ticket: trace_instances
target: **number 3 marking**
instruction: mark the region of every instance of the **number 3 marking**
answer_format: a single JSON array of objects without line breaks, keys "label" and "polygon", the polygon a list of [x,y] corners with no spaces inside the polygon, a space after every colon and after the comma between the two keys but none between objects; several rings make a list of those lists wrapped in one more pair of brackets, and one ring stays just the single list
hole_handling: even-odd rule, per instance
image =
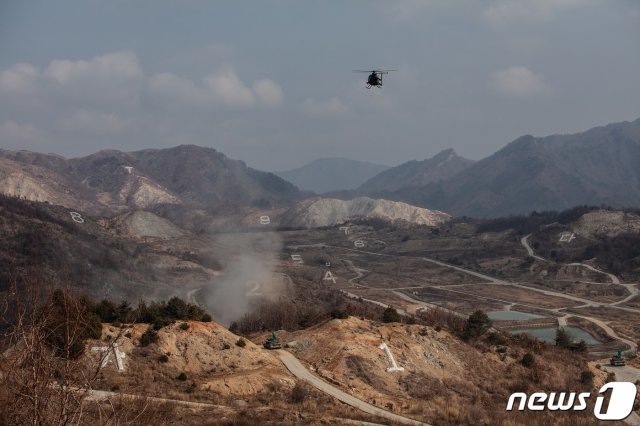
[{"label": "number 3 marking", "polygon": [[83,217],[82,217],[80,213],[72,211],[70,213],[72,220],[78,223],[85,223],[85,221]]}]

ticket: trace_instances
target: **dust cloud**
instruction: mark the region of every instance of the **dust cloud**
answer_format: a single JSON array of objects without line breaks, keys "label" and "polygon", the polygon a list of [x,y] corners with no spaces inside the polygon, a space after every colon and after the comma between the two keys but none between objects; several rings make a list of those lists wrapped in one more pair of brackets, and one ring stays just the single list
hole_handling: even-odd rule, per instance
[{"label": "dust cloud", "polygon": [[216,246],[225,251],[226,258],[221,275],[213,279],[203,291],[204,300],[215,321],[227,327],[232,322],[251,310],[253,305],[260,300],[267,299],[276,300],[284,290],[285,286],[282,276],[275,271],[282,245],[282,239],[275,233],[238,233],[221,235],[216,239]]}]

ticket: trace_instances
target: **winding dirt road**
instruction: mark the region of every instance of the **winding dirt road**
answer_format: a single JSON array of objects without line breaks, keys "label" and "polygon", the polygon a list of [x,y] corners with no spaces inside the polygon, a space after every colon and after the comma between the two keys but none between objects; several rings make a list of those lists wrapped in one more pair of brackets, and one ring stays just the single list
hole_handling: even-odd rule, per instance
[{"label": "winding dirt road", "polygon": [[276,350],[278,356],[288,370],[296,377],[310,384],[322,392],[334,397],[342,402],[367,413],[388,419],[397,423],[411,425],[430,425],[415,420],[392,413],[374,406],[346,393],[321,379],[308,370],[300,361],[287,351],[281,350]]}]

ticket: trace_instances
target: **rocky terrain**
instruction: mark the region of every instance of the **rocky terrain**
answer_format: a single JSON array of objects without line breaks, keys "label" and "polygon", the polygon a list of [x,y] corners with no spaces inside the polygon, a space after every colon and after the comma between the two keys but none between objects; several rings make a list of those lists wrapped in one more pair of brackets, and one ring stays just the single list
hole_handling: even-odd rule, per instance
[{"label": "rocky terrain", "polygon": [[365,197],[359,197],[352,200],[345,200],[321,198],[308,199],[297,204],[284,213],[280,220],[281,226],[310,228],[335,225],[357,218],[377,218],[392,222],[401,221],[413,224],[435,226],[448,220],[450,216],[445,213],[412,206],[408,204],[381,199],[373,199]]}]

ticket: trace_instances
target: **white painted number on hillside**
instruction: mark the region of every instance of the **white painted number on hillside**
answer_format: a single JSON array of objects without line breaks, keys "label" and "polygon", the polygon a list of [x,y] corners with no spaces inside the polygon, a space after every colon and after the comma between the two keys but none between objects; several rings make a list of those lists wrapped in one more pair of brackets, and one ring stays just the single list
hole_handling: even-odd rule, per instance
[{"label": "white painted number on hillside", "polygon": [[345,226],[343,226],[339,227],[340,232],[341,231],[344,231],[345,235],[349,233],[348,232],[349,227]]},{"label": "white painted number on hillside", "polygon": [[336,281],[335,276],[330,272],[332,271],[326,271],[323,280],[328,281],[332,281],[335,285]]},{"label": "white painted number on hillside", "polygon": [[260,216],[259,220],[261,225],[269,225],[270,223],[270,217],[265,215],[266,216]]},{"label": "white painted number on hillside", "polygon": [[362,248],[366,246],[365,245],[364,241],[360,240],[355,240],[354,242],[354,246],[358,248]]},{"label": "white painted number on hillside", "polygon": [[570,232],[564,232],[560,234],[559,242],[570,242],[574,239],[576,238],[574,233]]},{"label": "white painted number on hillside", "polygon": [[296,254],[292,254],[291,256],[291,260],[296,264],[303,264],[304,262],[301,256],[302,255]]},{"label": "white painted number on hillside", "polygon": [[255,297],[262,296],[262,293],[259,291],[261,287],[260,283],[254,280],[251,280],[246,283],[247,288],[252,287],[245,294],[245,296],[250,297]]},{"label": "white painted number on hillside", "polygon": [[72,211],[70,213],[72,220],[78,223],[85,223],[84,218],[77,212]]}]

